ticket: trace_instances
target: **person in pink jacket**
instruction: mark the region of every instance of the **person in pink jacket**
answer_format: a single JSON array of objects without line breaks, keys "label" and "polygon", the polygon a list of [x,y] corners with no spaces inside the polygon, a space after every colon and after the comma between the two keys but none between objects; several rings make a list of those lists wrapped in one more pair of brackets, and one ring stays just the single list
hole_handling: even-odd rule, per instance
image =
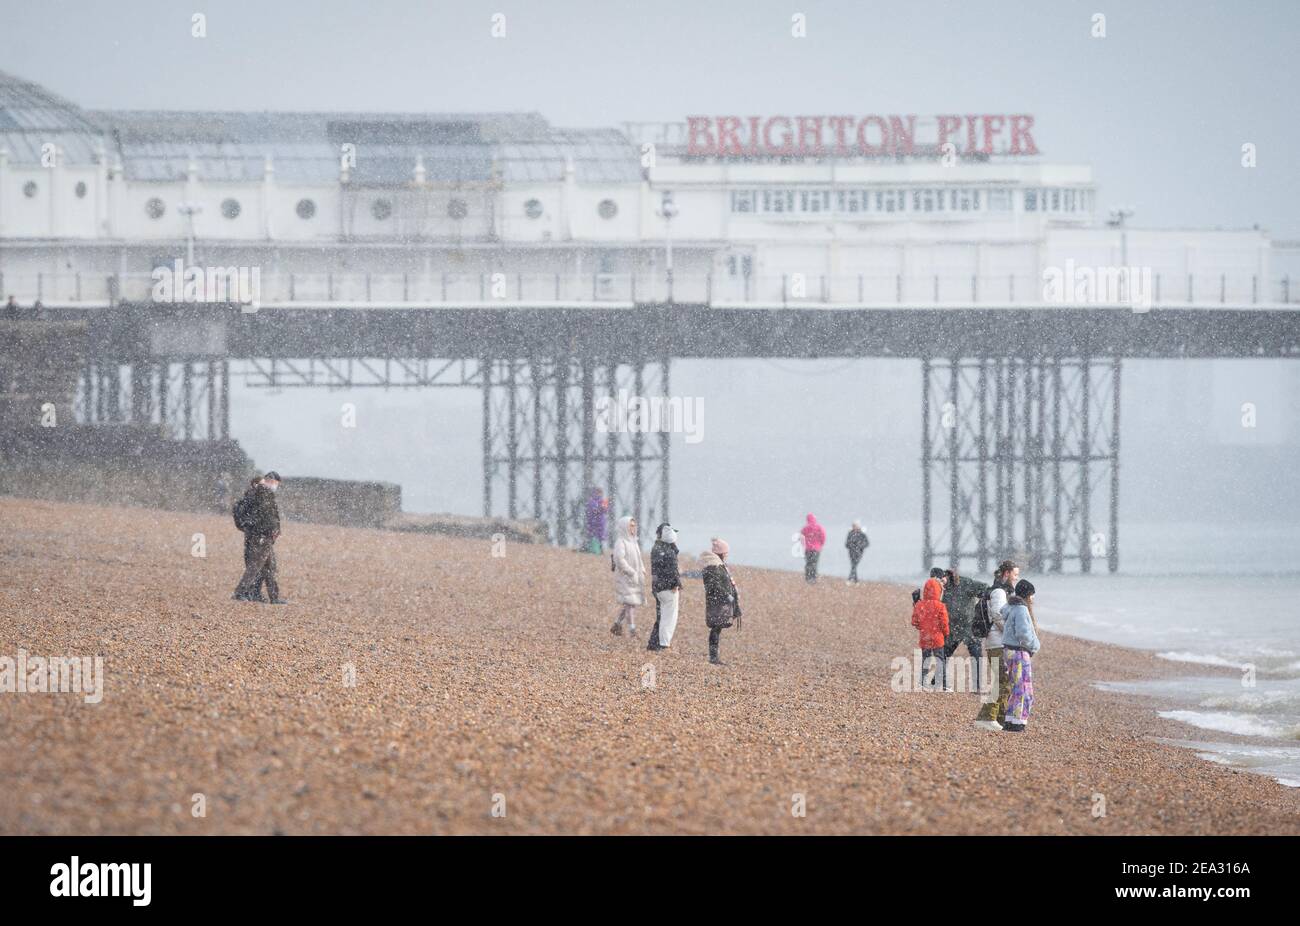
[{"label": "person in pink jacket", "polygon": [[814,583],[817,579],[818,563],[821,551],[826,541],[826,534],[824,529],[817,521],[814,515],[810,513],[807,517],[806,525],[801,529],[805,560],[805,578],[807,582]]}]

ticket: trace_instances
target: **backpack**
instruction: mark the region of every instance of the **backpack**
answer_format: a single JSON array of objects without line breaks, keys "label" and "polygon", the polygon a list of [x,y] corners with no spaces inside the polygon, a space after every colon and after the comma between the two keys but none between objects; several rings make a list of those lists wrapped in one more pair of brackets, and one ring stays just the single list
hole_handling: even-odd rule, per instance
[{"label": "backpack", "polygon": [[972,633],[974,637],[979,638],[987,637],[993,626],[992,618],[990,612],[990,595],[993,587],[989,587],[980,593],[976,600],[972,624]]},{"label": "backpack", "polygon": [[232,513],[234,524],[239,531],[246,531],[250,525],[251,511],[250,511],[252,500],[250,495],[246,494],[235,502],[232,508]]}]

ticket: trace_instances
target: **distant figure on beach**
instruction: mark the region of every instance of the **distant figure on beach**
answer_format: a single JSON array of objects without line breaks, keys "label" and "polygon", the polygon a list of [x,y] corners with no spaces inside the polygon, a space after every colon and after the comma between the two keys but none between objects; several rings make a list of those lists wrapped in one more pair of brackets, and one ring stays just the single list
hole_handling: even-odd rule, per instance
[{"label": "distant figure on beach", "polygon": [[846,584],[853,585],[858,583],[857,569],[860,561],[866,549],[869,545],[869,541],[858,520],[854,520],[846,539],[845,546],[849,554],[851,568]]},{"label": "distant figure on beach", "polygon": [[740,631],[742,614],[738,598],[738,591],[726,564],[729,546],[725,540],[713,537],[710,549],[702,553],[699,560],[705,592],[706,614],[706,624],[709,629],[709,662],[715,665],[726,665],[719,657],[720,638],[722,630],[734,625]]},{"label": "distant figure on beach", "polygon": [[1009,691],[1003,726],[1004,732],[1024,732],[1034,701],[1032,666],[1032,658],[1041,646],[1037,635],[1032,602],[1036,588],[1027,580],[1020,580],[1002,610],[1003,624],[1003,652],[1006,665]]},{"label": "distant figure on beach", "polygon": [[983,704],[975,722],[976,726],[990,731],[1001,730],[1010,693],[1003,648],[1003,629],[1004,619],[1001,613],[1019,578],[1019,568],[1013,561],[1005,560],[999,564],[993,578],[993,585],[979,596],[973,616],[972,634],[981,639],[985,656],[998,661],[998,699]]},{"label": "distant figure on beach", "polygon": [[[245,534],[244,555],[245,569],[233,598],[240,601],[255,601],[273,604],[288,604],[280,596],[277,578],[277,566],[274,548],[281,526],[275,495],[282,483],[278,472],[269,471],[262,478],[253,480],[248,491],[234,506],[235,525]],[[269,601],[261,599],[260,588],[264,582],[269,596]]]},{"label": "distant figure on beach", "polygon": [[818,576],[818,563],[821,551],[824,546],[826,538],[825,530],[817,521],[814,515],[810,513],[807,517],[805,526],[801,530],[805,560],[805,578],[807,582],[814,583]]},{"label": "distant figure on beach", "polygon": [[603,552],[603,545],[606,534],[608,503],[599,487],[592,487],[585,508],[585,551],[598,555]]},{"label": "distant figure on beach", "polygon": [[948,690],[944,681],[946,676],[944,650],[944,642],[949,630],[949,620],[947,610],[942,602],[943,584],[939,578],[932,577],[925,581],[920,600],[914,605],[911,620],[912,626],[918,629],[923,669],[922,688],[932,690],[941,685]]},{"label": "distant figure on beach", "polygon": [[958,647],[964,643],[969,656],[973,658],[975,668],[973,677],[977,690],[981,689],[982,641],[974,635],[972,628],[973,611],[977,600],[987,587],[979,581],[961,576],[954,569],[943,570],[942,580],[944,585],[943,601],[948,612],[950,628],[944,647],[945,668]]},{"label": "distant figure on beach", "polygon": [[651,565],[652,593],[656,600],[656,621],[646,648],[651,651],[669,649],[678,619],[679,598],[682,587],[678,557],[677,536],[675,529],[667,523],[663,523],[656,529],[656,540],[651,551]]},{"label": "distant figure on beach", "polygon": [[611,557],[611,567],[614,574],[615,593],[620,609],[610,632],[614,635],[623,635],[625,622],[629,636],[636,638],[635,609],[644,603],[645,567],[637,536],[637,521],[630,516],[623,516],[616,522]]},{"label": "distant figure on beach", "polygon": [[4,316],[6,320],[18,320],[19,316],[19,307],[14,296],[10,295],[5,305]]},{"label": "distant figure on beach", "polygon": [[[236,526],[243,530],[240,524],[242,515],[241,514],[240,504],[248,505],[257,487],[261,483],[262,476],[254,476],[250,481],[249,487],[245,491],[243,498],[234,506],[234,510]],[[266,602],[263,593],[265,586],[265,576],[259,576],[258,582],[254,588],[251,600],[261,602]],[[248,540],[247,533],[245,533],[245,557],[247,560],[248,548]]]}]

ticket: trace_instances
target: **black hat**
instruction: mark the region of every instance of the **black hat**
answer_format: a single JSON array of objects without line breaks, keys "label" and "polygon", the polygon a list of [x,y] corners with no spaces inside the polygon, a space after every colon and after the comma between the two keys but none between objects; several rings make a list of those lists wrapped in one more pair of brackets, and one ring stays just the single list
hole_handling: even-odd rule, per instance
[{"label": "black hat", "polygon": [[263,479],[276,481],[277,482],[283,482],[280,476],[277,471],[272,470],[267,472],[263,477]]},{"label": "black hat", "polygon": [[1035,594],[1035,587],[1028,579],[1020,579],[1017,583],[1014,589],[1015,594],[1022,599],[1030,597]]}]

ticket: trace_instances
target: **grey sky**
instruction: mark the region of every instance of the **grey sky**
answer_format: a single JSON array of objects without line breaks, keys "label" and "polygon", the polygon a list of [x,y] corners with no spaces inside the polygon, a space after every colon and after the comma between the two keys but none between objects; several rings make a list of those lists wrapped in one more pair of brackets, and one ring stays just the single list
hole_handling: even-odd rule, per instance
[{"label": "grey sky", "polygon": [[[1039,147],[1051,159],[1095,164],[1102,205],[1134,204],[1139,226],[1264,226],[1280,237],[1300,238],[1295,161],[1300,129],[1292,103],[1300,72],[1294,41],[1300,32],[1300,4],[1293,2],[976,2],[838,3],[758,0],[622,2],[411,2],[207,0],[182,5],[171,0],[3,2],[5,28],[0,33],[2,66],[93,108],[396,110],[537,110],[559,125],[606,126],[627,120],[675,120],[691,113],[1029,112],[1036,115]],[[1258,168],[1239,166],[1244,141],[1258,145]],[[190,38],[192,13],[207,15],[208,38]],[[807,39],[790,38],[791,15],[807,14]],[[490,38],[490,16],[506,15],[507,38]],[[1105,13],[1107,38],[1091,38],[1091,17]]]}]

